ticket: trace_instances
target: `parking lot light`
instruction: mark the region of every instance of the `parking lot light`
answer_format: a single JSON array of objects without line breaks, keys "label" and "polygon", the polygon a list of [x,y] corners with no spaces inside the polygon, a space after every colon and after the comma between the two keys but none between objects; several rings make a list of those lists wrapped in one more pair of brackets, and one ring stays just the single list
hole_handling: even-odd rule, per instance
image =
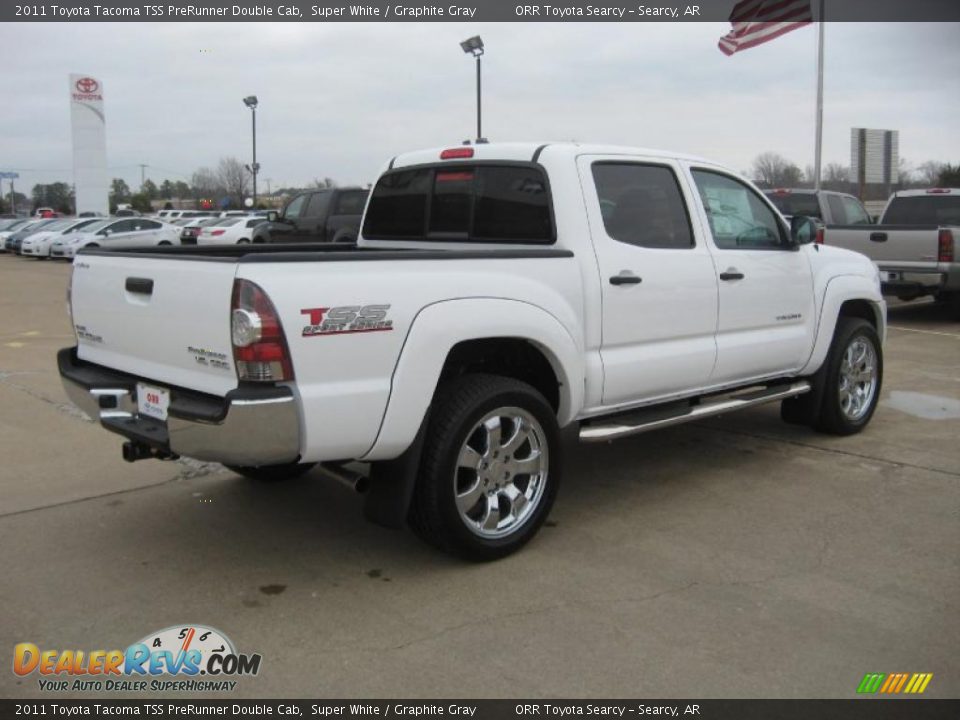
[{"label": "parking lot light", "polygon": [[253,206],[255,209],[257,202],[257,175],[260,166],[257,162],[256,155],[256,109],[258,105],[258,98],[254,95],[250,95],[243,99],[244,104],[251,109],[252,115],[252,163],[248,167],[253,177],[252,188],[252,194]]},{"label": "parking lot light", "polygon": [[477,126],[476,143],[482,143],[488,142],[483,137],[481,127],[481,57],[484,53],[484,45],[482,40],[478,34],[460,43],[462,49],[465,53],[473,56],[476,60],[476,87],[477,109]]}]

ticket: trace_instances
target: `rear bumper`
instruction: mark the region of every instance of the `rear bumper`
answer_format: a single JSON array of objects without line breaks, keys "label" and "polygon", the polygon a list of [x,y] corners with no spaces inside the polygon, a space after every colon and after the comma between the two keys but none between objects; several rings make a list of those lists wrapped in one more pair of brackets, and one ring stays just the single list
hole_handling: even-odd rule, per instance
[{"label": "rear bumper", "polygon": [[137,409],[136,386],[140,378],[79,360],[75,348],[66,348],[58,352],[58,366],[64,388],[73,403],[108,430],[163,452],[232,465],[267,465],[294,462],[299,458],[299,416],[293,392],[290,388],[280,386],[236,388],[222,398],[170,387],[170,403],[166,422],[139,415]]},{"label": "rear bumper", "polygon": [[928,268],[907,267],[878,263],[881,279],[882,294],[896,296],[934,294],[941,291],[960,288],[960,270],[952,272],[944,265]]}]

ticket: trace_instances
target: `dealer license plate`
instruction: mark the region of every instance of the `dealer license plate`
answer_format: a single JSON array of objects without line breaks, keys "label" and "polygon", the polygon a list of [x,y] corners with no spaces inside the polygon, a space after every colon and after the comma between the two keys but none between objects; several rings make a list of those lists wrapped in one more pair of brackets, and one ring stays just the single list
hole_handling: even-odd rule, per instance
[{"label": "dealer license plate", "polygon": [[139,414],[159,420],[163,421],[167,420],[170,397],[169,390],[141,383],[137,383],[137,398]]}]

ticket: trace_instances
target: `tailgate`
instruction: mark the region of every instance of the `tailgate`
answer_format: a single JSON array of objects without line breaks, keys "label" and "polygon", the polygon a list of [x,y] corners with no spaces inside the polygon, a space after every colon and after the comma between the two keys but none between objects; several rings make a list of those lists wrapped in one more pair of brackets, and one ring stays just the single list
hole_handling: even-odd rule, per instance
[{"label": "tailgate", "polygon": [[238,385],[233,361],[230,328],[230,304],[236,264],[232,262],[150,257],[113,256],[106,254],[79,255],[73,266],[72,293],[73,319],[78,341],[78,355],[80,359],[158,382],[221,396]]},{"label": "tailgate", "polygon": [[938,251],[938,229],[934,226],[913,228],[891,225],[879,225],[875,226],[839,227],[827,226],[825,233],[825,244],[843,248],[862,253],[874,261],[881,264],[925,265],[936,264]]}]

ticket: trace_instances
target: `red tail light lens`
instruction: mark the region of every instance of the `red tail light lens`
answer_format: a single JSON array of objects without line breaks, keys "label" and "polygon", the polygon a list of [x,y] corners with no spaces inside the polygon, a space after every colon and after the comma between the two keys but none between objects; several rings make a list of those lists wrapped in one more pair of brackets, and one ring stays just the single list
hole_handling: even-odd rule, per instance
[{"label": "red tail light lens", "polygon": [[210,234],[214,236],[219,236],[224,234],[225,230],[220,229],[222,230],[212,230]]},{"label": "red tail light lens", "polygon": [[945,263],[950,263],[954,262],[954,239],[952,231],[948,229],[940,229],[938,236],[938,262]]},{"label": "red tail light lens", "polygon": [[474,149],[471,147],[462,147],[458,148],[445,149],[441,152],[440,157],[441,160],[454,159],[468,159],[474,157]]},{"label": "red tail light lens", "polygon": [[234,284],[231,308],[231,329],[234,359],[239,380],[262,382],[275,382],[294,380],[294,375],[290,355],[281,323],[272,302],[263,290],[253,282],[238,278]]},{"label": "red tail light lens", "polygon": [[816,232],[815,239],[815,243],[819,245],[823,245],[825,238],[825,231],[823,227],[819,227]]}]

